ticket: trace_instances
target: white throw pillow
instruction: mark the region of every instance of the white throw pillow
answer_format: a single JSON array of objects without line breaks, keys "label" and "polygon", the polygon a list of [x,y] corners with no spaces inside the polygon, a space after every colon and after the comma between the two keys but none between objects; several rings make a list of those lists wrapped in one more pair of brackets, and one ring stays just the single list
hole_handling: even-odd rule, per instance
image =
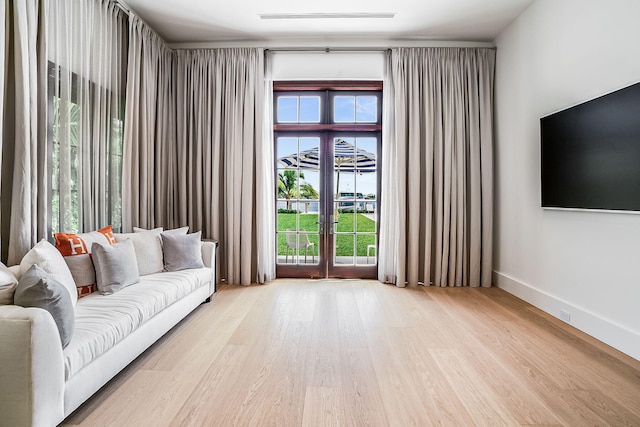
[{"label": "white throw pillow", "polygon": [[164,266],[163,261],[163,252],[160,235],[162,228],[157,229],[131,233],[119,233],[115,234],[116,241],[121,242],[130,239],[133,245],[137,263],[139,275],[142,276],[163,271]]},{"label": "white throw pillow", "polygon": [[136,227],[133,227],[133,232],[136,233],[144,232],[149,231],[156,231],[163,232],[168,234],[172,234],[183,235],[187,234],[189,230],[189,226],[184,226],[186,227],[182,227],[168,230],[164,231],[162,227],[155,228],[150,230],[145,229]]},{"label": "white throw pillow", "polygon": [[159,227],[152,229],[146,229],[137,227],[133,227],[133,232],[136,233],[151,231],[157,231],[161,232],[163,231],[163,227]]},{"label": "white throw pillow", "polygon": [[0,305],[12,305],[14,300],[14,294],[16,286],[18,281],[11,271],[2,263],[0,263]]},{"label": "white throw pillow", "polygon": [[66,288],[70,295],[73,306],[75,306],[78,298],[76,287],[73,277],[61,253],[50,243],[44,239],[39,242],[25,255],[20,264],[21,277],[33,264],[37,264],[41,269],[48,273],[56,280]]}]

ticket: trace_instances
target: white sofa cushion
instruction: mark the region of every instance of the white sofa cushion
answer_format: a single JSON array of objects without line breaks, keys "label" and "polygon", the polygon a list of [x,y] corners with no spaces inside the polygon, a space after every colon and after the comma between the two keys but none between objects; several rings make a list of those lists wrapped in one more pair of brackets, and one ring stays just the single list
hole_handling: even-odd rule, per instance
[{"label": "white sofa cushion", "polygon": [[91,294],[79,300],[75,309],[76,315],[75,331],[71,341],[64,351],[65,365],[65,381],[77,373],[85,366],[99,357],[141,325],[164,309],[199,287],[209,283],[212,273],[208,267],[174,272],[162,272],[141,277],[139,283],[127,287],[112,295]]},{"label": "white sofa cushion", "polygon": [[117,242],[121,242],[129,239],[133,244],[138,270],[140,276],[156,273],[163,271],[164,266],[163,261],[163,251],[160,237],[161,229],[155,229],[146,231],[131,233],[119,233],[114,235]]}]

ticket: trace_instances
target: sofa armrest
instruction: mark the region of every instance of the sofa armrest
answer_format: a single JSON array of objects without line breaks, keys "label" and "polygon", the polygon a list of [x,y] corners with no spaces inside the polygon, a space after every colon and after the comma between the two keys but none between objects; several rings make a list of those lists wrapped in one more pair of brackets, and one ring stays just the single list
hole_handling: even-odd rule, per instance
[{"label": "sofa armrest", "polygon": [[52,317],[47,311],[37,308],[26,308],[14,305],[0,306],[0,415],[0,425],[15,426],[47,426],[56,425],[64,419],[63,397],[64,393],[64,365],[63,352],[57,327]]},{"label": "sofa armrest", "polygon": [[218,243],[214,241],[203,241],[201,247],[203,262],[205,266],[211,268],[212,272],[210,291],[211,296],[216,290],[216,251]]}]

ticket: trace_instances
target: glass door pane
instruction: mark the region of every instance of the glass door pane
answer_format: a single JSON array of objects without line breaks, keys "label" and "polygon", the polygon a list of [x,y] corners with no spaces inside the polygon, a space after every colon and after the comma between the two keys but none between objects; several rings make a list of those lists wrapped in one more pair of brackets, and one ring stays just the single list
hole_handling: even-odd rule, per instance
[{"label": "glass door pane", "polygon": [[[334,166],[333,179],[333,194],[334,200],[332,204],[333,224],[333,251],[331,255],[333,267],[358,267],[375,266],[377,258],[377,212],[378,184],[377,163],[378,141],[377,137],[342,136],[332,138]],[[346,274],[343,268],[342,273],[334,272],[335,275]],[[356,269],[353,269],[353,274],[357,275]]]},{"label": "glass door pane", "polygon": [[277,173],[277,264],[294,265],[313,265],[318,266],[320,262],[320,181],[320,138],[316,137],[298,136],[300,137],[280,137],[276,139]]}]

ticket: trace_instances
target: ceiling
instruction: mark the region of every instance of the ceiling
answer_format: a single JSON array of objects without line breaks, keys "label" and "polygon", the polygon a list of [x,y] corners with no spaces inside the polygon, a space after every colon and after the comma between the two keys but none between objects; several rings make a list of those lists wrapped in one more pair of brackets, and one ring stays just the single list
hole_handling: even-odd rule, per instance
[{"label": "ceiling", "polygon": [[[294,42],[318,40],[364,39],[371,38],[399,41],[433,40],[490,42],[535,0],[321,0],[316,3],[311,1],[273,0],[120,0],[145,21],[168,42],[173,44],[186,43],[256,41],[267,41]],[[282,20],[260,19],[259,14],[279,14],[355,13],[395,13],[395,18],[286,19]]]}]

